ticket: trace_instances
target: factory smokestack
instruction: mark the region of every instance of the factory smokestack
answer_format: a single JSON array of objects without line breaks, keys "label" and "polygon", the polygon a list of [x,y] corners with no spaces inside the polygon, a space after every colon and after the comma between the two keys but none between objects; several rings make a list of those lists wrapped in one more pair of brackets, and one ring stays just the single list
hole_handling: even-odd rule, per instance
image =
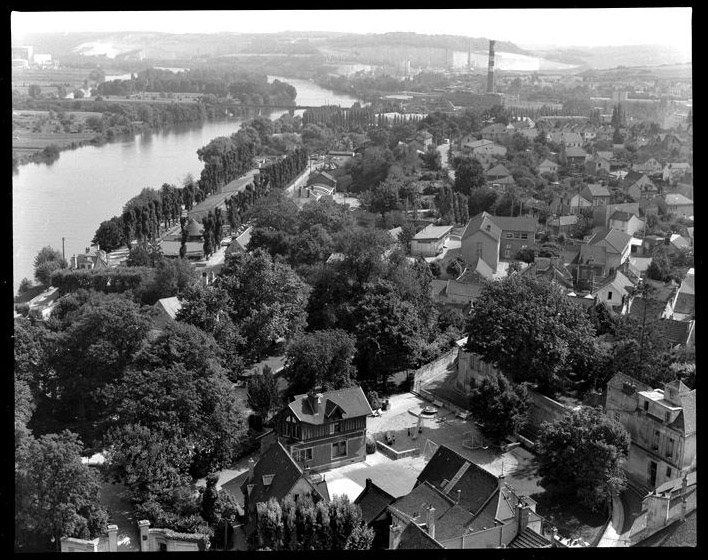
[{"label": "factory smokestack", "polygon": [[490,39],[489,44],[489,57],[488,74],[487,89],[487,93],[495,93],[494,74],[494,66],[495,54],[494,49],[495,41]]}]

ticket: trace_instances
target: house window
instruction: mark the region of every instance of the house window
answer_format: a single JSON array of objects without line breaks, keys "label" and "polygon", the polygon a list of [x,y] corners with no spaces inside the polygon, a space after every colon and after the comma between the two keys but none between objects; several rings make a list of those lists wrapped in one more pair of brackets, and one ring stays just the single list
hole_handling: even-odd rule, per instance
[{"label": "house window", "polygon": [[334,422],[329,425],[329,431],[330,435],[336,433],[340,433],[341,431],[341,423],[339,422]]},{"label": "house window", "polygon": [[607,297],[608,301],[611,300],[612,300],[612,291],[608,291],[608,295]]},{"label": "house window", "polygon": [[649,403],[646,399],[643,404],[644,410],[644,411],[648,411],[649,405]]},{"label": "house window", "polygon": [[528,238],[528,233],[522,233],[521,235],[521,239],[527,240]]},{"label": "house window", "polygon": [[293,451],[293,457],[296,462],[303,462],[312,460],[313,456],[312,452],[312,448],[305,449],[298,449]]},{"label": "house window", "polygon": [[476,253],[477,257],[482,257],[483,253],[483,243],[481,242],[477,242],[476,245]]},{"label": "house window", "polygon": [[666,411],[668,412],[665,412],[665,421],[667,424],[670,420],[670,412]]},{"label": "house window", "polygon": [[506,234],[506,238],[509,239],[513,238],[513,234],[511,232],[507,232]]},{"label": "house window", "polygon": [[620,422],[620,413],[615,411],[614,418],[616,422]]},{"label": "house window", "polygon": [[343,441],[332,444],[332,458],[342,457],[347,455],[347,441]]},{"label": "house window", "polygon": [[673,438],[669,438],[666,448],[666,456],[667,458],[671,458],[673,457],[674,447],[675,442]]},{"label": "house window", "polygon": [[654,435],[652,443],[652,449],[657,451],[659,447],[659,443],[660,433],[657,429],[654,433]]},{"label": "house window", "polygon": [[504,255],[505,258],[510,258],[510,253],[511,253],[510,249],[506,249]]},{"label": "house window", "polygon": [[513,236],[514,236],[515,239],[519,239],[521,236],[522,235],[518,232],[514,232]]},{"label": "house window", "polygon": [[667,467],[666,470],[666,477],[670,479],[671,475],[672,475],[672,471],[671,467]]}]

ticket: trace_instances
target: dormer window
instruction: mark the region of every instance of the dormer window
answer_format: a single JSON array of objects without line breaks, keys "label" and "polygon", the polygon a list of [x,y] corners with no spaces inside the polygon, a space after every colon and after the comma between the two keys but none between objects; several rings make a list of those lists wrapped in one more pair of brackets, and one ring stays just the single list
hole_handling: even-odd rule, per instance
[{"label": "dormer window", "polygon": [[644,411],[648,411],[649,407],[649,403],[646,399],[643,403],[643,405]]},{"label": "dormer window", "polygon": [[269,487],[272,483],[273,480],[275,476],[275,474],[271,474],[267,475],[263,475],[262,477],[262,481],[264,486]]}]

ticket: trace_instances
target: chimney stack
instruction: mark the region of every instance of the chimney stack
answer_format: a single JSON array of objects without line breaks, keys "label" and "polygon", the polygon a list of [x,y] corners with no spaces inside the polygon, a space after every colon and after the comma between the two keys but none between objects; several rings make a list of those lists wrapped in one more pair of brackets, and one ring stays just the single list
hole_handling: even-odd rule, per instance
[{"label": "chimney stack", "polygon": [[323,395],[321,393],[311,390],[307,396],[309,403],[314,415],[319,414],[319,410],[321,401]]},{"label": "chimney stack", "polygon": [[529,513],[530,509],[528,505],[524,502],[520,502],[517,506],[517,518],[519,527],[518,528],[519,533],[523,531],[528,525],[529,519]]},{"label": "chimney stack", "polygon": [[426,525],[428,534],[431,538],[435,538],[435,508],[431,505],[426,511]]},{"label": "chimney stack", "polygon": [[399,544],[403,528],[394,517],[393,523],[389,529],[389,550],[393,550],[397,549]]},{"label": "chimney stack", "polygon": [[248,481],[252,480],[254,477],[254,473],[255,461],[253,458],[249,458],[248,463]]},{"label": "chimney stack", "polygon": [[487,93],[495,93],[494,72],[495,57],[495,53],[494,49],[495,41],[490,39],[489,46],[489,53],[488,74],[487,89]]},{"label": "chimney stack", "polygon": [[454,503],[459,504],[461,497],[461,490],[459,489],[455,492],[457,492],[456,501],[456,502]]}]

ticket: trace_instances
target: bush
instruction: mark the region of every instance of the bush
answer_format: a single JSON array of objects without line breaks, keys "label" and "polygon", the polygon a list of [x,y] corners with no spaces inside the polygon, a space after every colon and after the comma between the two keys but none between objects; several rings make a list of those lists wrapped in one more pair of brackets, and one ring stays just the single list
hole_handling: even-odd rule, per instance
[{"label": "bush", "polygon": [[367,398],[372,409],[372,410],[376,410],[383,407],[383,402],[378,395],[377,391],[372,390],[367,393]]},{"label": "bush", "polygon": [[371,435],[367,435],[366,438],[366,453],[368,454],[372,454],[376,452],[376,442],[373,436]]}]

